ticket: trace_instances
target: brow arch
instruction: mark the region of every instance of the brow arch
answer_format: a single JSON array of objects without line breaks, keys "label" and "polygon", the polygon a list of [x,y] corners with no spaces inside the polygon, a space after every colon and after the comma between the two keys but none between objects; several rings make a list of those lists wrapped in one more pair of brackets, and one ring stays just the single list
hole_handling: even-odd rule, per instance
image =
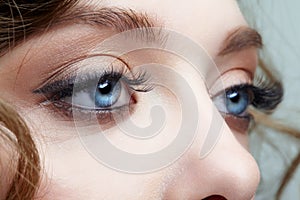
[{"label": "brow arch", "polygon": [[242,26],[244,27],[239,27],[228,34],[228,35],[223,44],[219,53],[218,54],[219,56],[223,56],[228,54],[246,49],[251,47],[260,48],[263,46],[262,38],[260,34],[254,29],[247,27]]}]

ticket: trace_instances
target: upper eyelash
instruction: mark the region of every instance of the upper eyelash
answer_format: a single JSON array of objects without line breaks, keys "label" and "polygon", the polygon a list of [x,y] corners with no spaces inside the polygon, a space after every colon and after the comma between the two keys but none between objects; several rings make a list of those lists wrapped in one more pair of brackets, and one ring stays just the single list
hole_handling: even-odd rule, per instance
[{"label": "upper eyelash", "polygon": [[[263,78],[256,79],[256,85],[249,84],[245,84],[235,85],[225,90],[234,89],[247,90],[251,92],[252,96],[251,103],[255,108],[268,112],[274,110],[277,106],[282,100],[283,96],[283,89],[282,84],[278,81],[267,80]],[[90,74],[86,74],[79,78],[81,83],[79,85],[83,90],[85,87],[84,83],[88,81],[95,80],[99,80],[100,78],[105,76],[116,77],[116,79],[120,79],[127,83],[129,87],[133,90],[140,92],[145,92],[149,91],[153,89],[153,85],[147,84],[147,83],[150,78],[145,71],[141,71],[131,74],[130,78],[127,76],[125,71],[117,71],[112,68],[103,72],[100,76],[94,73]],[[68,97],[72,96],[75,81],[75,77],[68,78],[70,79],[59,80],[52,83],[46,85],[33,91],[33,93],[42,94],[46,95],[50,101],[56,101]]]},{"label": "upper eyelash", "polygon": [[281,102],[283,98],[284,91],[281,83],[277,81],[272,81],[260,80],[256,85],[248,84],[242,84],[233,86],[226,90],[233,89],[246,90],[250,91],[252,95],[251,104],[253,106],[257,109],[267,112],[273,111]]},{"label": "upper eyelash", "polygon": [[255,108],[266,111],[271,111],[275,109],[282,101],[283,100],[284,90],[281,82],[277,81],[263,81],[263,80],[259,82],[257,87],[253,87],[252,89],[254,96],[253,101],[252,103]]},{"label": "upper eyelash", "polygon": [[103,72],[100,76],[94,73],[90,74],[86,74],[76,79],[76,77],[74,76],[68,79],[59,80],[55,81],[33,91],[33,93],[39,94],[43,94],[48,96],[50,101],[53,100],[53,101],[72,96],[73,92],[74,86],[75,81],[80,82],[76,85],[76,89],[83,89],[87,86],[85,84],[89,81],[94,81],[92,80],[98,81],[105,76],[114,77],[117,79],[123,80],[133,90],[140,92],[147,92],[153,89],[153,86],[146,83],[149,81],[150,77],[143,71],[136,72],[135,74],[131,74],[130,78],[125,75],[126,71],[117,71],[112,68]]}]

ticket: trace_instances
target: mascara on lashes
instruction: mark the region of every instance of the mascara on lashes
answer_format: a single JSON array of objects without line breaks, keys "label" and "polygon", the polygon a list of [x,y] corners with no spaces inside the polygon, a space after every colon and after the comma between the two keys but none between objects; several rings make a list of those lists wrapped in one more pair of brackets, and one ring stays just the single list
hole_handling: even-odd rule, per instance
[{"label": "mascara on lashes", "polygon": [[147,83],[150,78],[145,71],[137,72],[133,75],[131,74],[130,78],[123,74],[126,72],[114,71],[114,68],[109,71],[105,71],[102,75],[94,74],[96,73],[90,74],[86,74],[75,76],[70,77],[72,78],[57,80],[33,91],[34,94],[40,94],[45,95],[48,100],[52,100],[56,101],[62,99],[66,97],[70,97],[72,96],[75,83],[76,82],[76,91],[82,90],[89,86],[94,85],[102,80],[100,79],[107,78],[114,79],[118,81],[122,81],[128,85],[132,90],[139,92],[147,92],[153,89],[153,85],[148,85]]}]

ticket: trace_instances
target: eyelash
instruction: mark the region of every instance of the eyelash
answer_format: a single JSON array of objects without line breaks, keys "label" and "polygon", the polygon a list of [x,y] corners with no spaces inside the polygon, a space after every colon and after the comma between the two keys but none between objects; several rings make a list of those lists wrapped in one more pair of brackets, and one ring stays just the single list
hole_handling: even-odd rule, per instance
[{"label": "eyelash", "polygon": [[251,89],[253,92],[254,98],[252,104],[256,109],[261,110],[267,112],[273,111],[281,102],[283,98],[284,92],[281,82],[274,80],[268,80],[261,77],[257,82],[256,86],[252,86]]},{"label": "eyelash", "polygon": [[[77,77],[77,80],[74,76],[68,79],[55,81],[55,82],[48,84],[32,92],[36,94],[44,94],[47,100],[40,103],[43,105],[52,105],[59,109],[65,116],[72,117],[72,109],[75,109],[77,107],[72,107],[72,105],[61,100],[68,97],[72,97],[73,92],[74,88],[75,78],[78,83],[79,88],[76,89],[83,89],[86,87],[88,82],[94,83],[99,81],[99,77],[109,77],[114,79],[123,81],[128,86],[131,91],[138,92],[148,92],[154,89],[152,85],[147,84],[150,78],[145,71],[139,71],[133,74],[126,70],[117,70],[113,68],[105,71],[101,74],[92,73],[88,73]],[[84,113],[94,113],[100,116],[100,118],[105,118],[103,117],[110,114],[114,110],[109,108],[103,109],[95,109],[97,110],[89,109],[84,109],[78,108],[77,111]]]},{"label": "eyelash", "polygon": [[[52,106],[69,119],[72,119],[72,113],[74,108],[81,113],[86,114],[96,114],[98,119],[104,124],[110,122],[112,113],[115,110],[123,109],[120,107],[113,109],[112,108],[96,109],[88,109],[78,108],[69,103],[63,101],[63,99],[72,96],[75,82],[75,77],[68,78],[70,79],[59,80],[44,86],[32,92],[37,94],[41,94],[45,95],[47,100],[41,103],[43,105],[48,105]],[[249,103],[247,106],[251,105],[257,109],[266,112],[270,112],[275,109],[278,104],[282,101],[283,93],[283,89],[281,83],[276,81],[265,79],[267,78],[261,78],[254,84],[244,84],[234,85],[226,89],[224,94],[231,90],[247,92],[251,98]],[[84,89],[89,81],[96,82],[94,81],[99,81],[99,77],[103,77],[108,76],[122,81],[134,92],[147,92],[153,90],[153,85],[147,84],[150,78],[144,71],[140,71],[134,74],[130,71],[122,70],[119,71],[112,68],[109,70],[105,71],[101,74],[89,73],[79,76],[76,81],[78,81],[80,88]],[[226,122],[230,118],[235,122],[228,122],[231,128],[236,128],[241,132],[246,131],[252,118],[251,114],[247,112],[240,115],[229,113],[222,113]],[[137,99],[133,99],[127,106],[134,103]],[[235,127],[237,124],[245,124],[240,127]],[[220,93],[214,96],[221,95]],[[224,98],[226,98],[225,94]]]},{"label": "eyelash", "polygon": [[250,105],[259,110],[267,112],[273,111],[282,100],[283,94],[283,89],[281,83],[276,81],[273,82],[269,81],[261,81],[263,82],[259,82],[256,86],[251,84],[243,84],[231,86],[231,87],[226,89],[226,91],[233,90],[239,90],[246,91],[250,94],[252,98],[251,99]]},{"label": "eyelash", "polygon": [[252,106],[256,109],[268,113],[272,112],[282,100],[283,94],[283,88],[280,82],[272,79],[268,79],[268,77],[260,77],[259,79],[255,79],[254,84],[244,84],[234,85],[217,94],[212,97],[213,102],[221,114],[228,125],[231,129],[241,133],[245,133],[249,130],[249,126],[251,121],[255,120],[252,115],[248,110],[249,106]]}]

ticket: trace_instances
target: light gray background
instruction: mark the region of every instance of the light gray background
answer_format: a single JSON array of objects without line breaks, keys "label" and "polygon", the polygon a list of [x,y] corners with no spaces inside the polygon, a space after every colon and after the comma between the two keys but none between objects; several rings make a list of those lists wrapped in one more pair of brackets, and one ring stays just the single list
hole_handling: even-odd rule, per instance
[{"label": "light gray background", "polygon": [[[240,0],[239,2],[242,10],[251,26],[256,27],[263,36],[264,44],[264,48],[261,55],[265,60],[272,63],[279,73],[284,84],[285,94],[283,103],[279,107],[274,116],[291,125],[300,129],[300,0]],[[293,138],[284,136],[271,130],[267,130],[263,127],[259,127],[251,136],[251,150],[259,164],[262,174],[261,184],[257,193],[256,200],[262,200],[273,199],[285,170],[300,149],[300,142]],[[294,199],[300,199],[300,171],[299,166],[297,171],[284,193],[281,199],[287,200]]]}]

